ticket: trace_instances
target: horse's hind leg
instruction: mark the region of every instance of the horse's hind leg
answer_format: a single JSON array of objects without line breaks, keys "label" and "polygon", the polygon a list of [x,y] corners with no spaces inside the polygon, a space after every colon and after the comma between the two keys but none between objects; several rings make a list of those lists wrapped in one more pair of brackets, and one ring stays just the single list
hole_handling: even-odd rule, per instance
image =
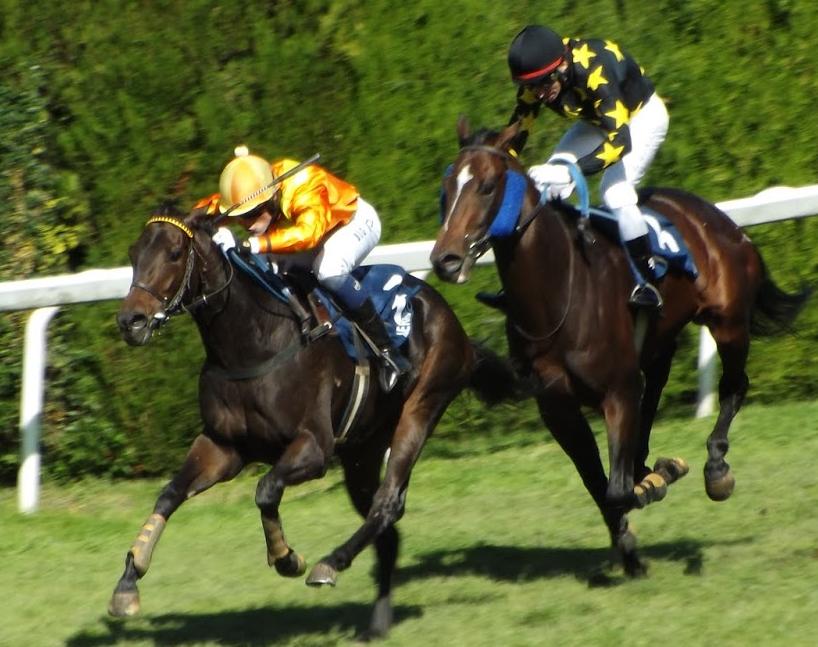
[{"label": "horse's hind leg", "polygon": [[724,458],[729,449],[728,432],[733,419],[738,412],[745,398],[749,384],[745,368],[749,349],[749,333],[746,325],[740,324],[729,325],[721,324],[709,327],[716,342],[722,365],[722,376],[719,383],[719,414],[713,430],[707,440],[708,459],[704,469],[705,485],[708,496],[715,501],[725,501],[732,493],[735,483],[730,467]]},{"label": "horse's hind leg", "polygon": [[202,434],[194,440],[182,467],[159,495],[152,514],[144,524],[136,540],[126,556],[124,572],[116,586],[108,607],[109,614],[116,616],[132,616],[139,612],[140,604],[137,581],[145,575],[150,565],[152,554],[168,519],[183,502],[219,482],[231,479],[242,469],[243,463],[238,454],[231,448],[218,445]]},{"label": "horse's hind leg", "polygon": [[581,411],[579,404],[571,399],[542,396],[537,399],[541,418],[555,439],[574,464],[587,490],[597,505],[609,530],[612,545],[628,574],[635,575],[643,573],[646,569],[637,554],[635,538],[628,528],[628,522],[624,506],[612,506],[607,498],[608,483],[595,438],[591,429]]},{"label": "horse's hind leg", "polygon": [[306,560],[289,546],[284,536],[282,524],[279,514],[279,507],[285,488],[290,485],[294,485],[323,476],[327,468],[326,454],[321,448],[312,433],[302,431],[297,434],[275,466],[258,483],[256,493],[256,504],[260,511],[267,549],[267,557],[268,565],[275,568],[281,576],[296,577],[302,575],[306,569]]},{"label": "horse's hind leg", "polygon": [[362,525],[347,541],[321,560],[313,569],[307,579],[308,585],[334,584],[337,572],[344,570],[350,566],[354,558],[370,543],[399,519],[403,514],[406,489],[411,471],[428,436],[434,428],[444,410],[459,389],[439,386],[433,389],[428,384],[417,386],[405,403],[390,445],[390,451],[385,470],[383,481],[374,493],[373,502]]},{"label": "horse's hind leg", "polygon": [[[388,525],[373,539],[377,557],[375,574],[377,587],[377,594],[368,631],[363,637],[370,638],[385,636],[392,625],[393,615],[391,600],[392,582],[398,553],[399,535],[394,523]],[[386,442],[378,440],[370,443],[363,452],[345,452],[340,454],[348,493],[355,508],[362,517],[366,518],[371,510],[375,493],[378,489]]]}]

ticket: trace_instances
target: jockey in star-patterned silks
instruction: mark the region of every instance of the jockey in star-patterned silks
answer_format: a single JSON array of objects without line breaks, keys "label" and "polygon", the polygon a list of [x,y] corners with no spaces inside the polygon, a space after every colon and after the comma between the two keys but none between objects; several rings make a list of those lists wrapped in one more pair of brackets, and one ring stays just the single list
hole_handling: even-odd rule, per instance
[{"label": "jockey in star-patterned silks", "polygon": [[668,114],[662,99],[655,93],[653,84],[640,66],[615,43],[610,40],[563,38],[547,27],[530,24],[516,35],[509,48],[508,62],[513,80],[517,86],[517,103],[509,123],[521,122],[520,132],[512,143],[512,148],[519,153],[526,142],[533,123],[543,105],[563,116],[577,120],[562,137],[547,162],[530,168],[529,174],[541,192],[546,192],[549,199],[566,199],[574,188],[566,166],[555,162],[560,160],[576,163],[585,175],[602,172],[600,189],[603,202],[617,218],[621,237],[642,276],[630,297],[631,304],[644,307],[661,307],[661,297],[650,281],[654,280],[647,226],[638,207],[635,187],[642,178],[665,138],[668,126]]}]

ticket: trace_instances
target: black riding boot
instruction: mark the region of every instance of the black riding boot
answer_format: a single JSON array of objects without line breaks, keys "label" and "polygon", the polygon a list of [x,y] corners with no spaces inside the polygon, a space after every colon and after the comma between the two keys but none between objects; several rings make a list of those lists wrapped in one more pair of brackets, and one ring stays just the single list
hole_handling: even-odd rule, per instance
[{"label": "black riding boot", "polygon": [[632,306],[641,308],[660,309],[662,305],[662,298],[658,290],[653,284],[655,280],[654,267],[648,234],[625,243],[626,248],[643,279],[643,283],[637,283],[629,298],[629,302]]},{"label": "black riding boot", "polygon": [[481,303],[487,306],[501,311],[506,313],[507,307],[507,301],[505,293],[503,289],[501,289],[496,293],[480,292],[476,293],[475,298]]},{"label": "black riding boot", "polygon": [[379,373],[381,387],[386,392],[391,391],[401,377],[411,369],[411,364],[393,345],[383,321],[375,310],[371,300],[367,298],[362,305],[354,309],[348,309],[345,313],[356,324],[375,350],[382,361],[382,369]]}]

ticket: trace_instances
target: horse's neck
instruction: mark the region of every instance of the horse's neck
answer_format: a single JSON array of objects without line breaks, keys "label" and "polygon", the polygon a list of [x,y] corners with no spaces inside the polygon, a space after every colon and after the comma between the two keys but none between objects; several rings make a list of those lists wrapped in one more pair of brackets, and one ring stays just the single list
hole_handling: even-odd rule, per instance
[{"label": "horse's neck", "polygon": [[575,251],[573,247],[573,231],[564,221],[562,214],[552,207],[535,205],[531,207],[524,207],[520,222],[530,222],[518,238],[502,239],[494,245],[494,251],[502,281],[514,284],[531,273],[538,275],[547,273],[552,276],[566,278],[572,255]]},{"label": "horse's neck", "polygon": [[[269,358],[300,339],[299,332],[289,307],[266,293],[248,276],[233,267],[233,277],[227,288],[213,298],[212,303],[205,304],[193,311],[193,317],[198,327],[209,358],[216,359],[223,365],[252,362]],[[207,271],[202,274],[199,290],[200,294],[210,294],[229,280],[230,267],[214,253],[207,260]]]},{"label": "horse's neck", "polygon": [[512,303],[516,303],[521,315],[529,314],[545,321],[563,316],[565,300],[569,299],[575,278],[574,273],[578,271],[577,252],[574,243],[574,231],[563,219],[563,215],[554,208],[547,205],[541,208],[537,206],[531,209],[541,209],[536,215],[530,210],[521,214],[521,223],[531,218],[530,223],[518,238],[495,243],[494,251],[501,282]]}]

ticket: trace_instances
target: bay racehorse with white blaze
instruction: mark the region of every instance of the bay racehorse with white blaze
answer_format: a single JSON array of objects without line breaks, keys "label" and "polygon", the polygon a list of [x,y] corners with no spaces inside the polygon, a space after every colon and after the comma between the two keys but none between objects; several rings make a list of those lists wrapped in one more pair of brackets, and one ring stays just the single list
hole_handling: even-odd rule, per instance
[{"label": "bay racehorse with white blaze", "polygon": [[[482,130],[472,134],[465,118],[458,122],[460,152],[444,179],[443,222],[430,258],[436,273],[444,281],[465,283],[477,258],[491,246],[505,295],[509,349],[514,359],[540,382],[538,404],[542,420],[574,463],[583,482],[602,513],[615,548],[628,574],[641,574],[645,568],[638,555],[634,535],[628,530],[627,511],[664,498],[667,486],[688,471],[681,459],[659,459],[651,469],[647,465],[650,431],[682,329],[691,321],[708,327],[715,340],[723,367],[719,387],[719,414],[708,440],[704,473],[707,495],[716,502],[729,498],[735,480],[726,460],[729,426],[744,400],[749,384],[745,368],[752,333],[764,334],[787,330],[807,299],[809,289],[789,295],[774,285],[755,246],[734,222],[714,205],[688,192],[661,188],[642,191],[640,204],[666,217],[681,234],[698,268],[698,277],[670,270],[660,285],[665,305],[660,316],[652,318],[640,350],[635,340],[635,317],[627,302],[634,280],[621,244],[598,233],[586,235],[573,206],[557,202],[540,205],[540,195],[509,148],[519,124],[497,132]],[[512,182],[523,188],[514,226],[506,236],[493,235],[492,225],[504,203],[504,193]],[[592,407],[603,415],[607,429],[609,474],[605,473],[597,444],[582,410],[583,406]]]}]

